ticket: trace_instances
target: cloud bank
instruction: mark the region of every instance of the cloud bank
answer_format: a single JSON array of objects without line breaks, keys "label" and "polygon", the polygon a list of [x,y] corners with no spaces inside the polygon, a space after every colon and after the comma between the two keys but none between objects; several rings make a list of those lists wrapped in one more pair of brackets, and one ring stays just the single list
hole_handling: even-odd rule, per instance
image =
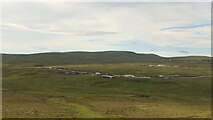
[{"label": "cloud bank", "polygon": [[211,55],[211,3],[129,3],[52,3],[48,3],[3,3],[2,7],[3,11],[1,26],[3,31],[3,41],[2,52],[13,53],[32,53],[39,52],[62,51],[94,51],[117,50],[129,50],[141,53],[156,53],[165,56],[190,55]]}]

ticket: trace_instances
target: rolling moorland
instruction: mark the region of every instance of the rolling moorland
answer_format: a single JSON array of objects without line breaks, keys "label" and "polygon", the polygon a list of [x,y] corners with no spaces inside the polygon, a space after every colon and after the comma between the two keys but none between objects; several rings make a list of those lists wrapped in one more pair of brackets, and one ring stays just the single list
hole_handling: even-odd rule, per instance
[{"label": "rolling moorland", "polygon": [[[211,118],[211,112],[211,57],[199,56],[179,57],[167,58],[152,54],[137,54],[133,52],[119,51],[109,51],[105,52],[77,52],[55,53],[23,54],[2,54],[3,61],[2,68],[3,81],[2,79],[3,104],[2,106],[4,118]],[[112,75],[123,75],[148,76],[151,78],[116,77],[111,79],[102,77],[101,75],[93,75],[94,72],[105,73]],[[67,71],[86,71],[90,74],[63,74]],[[159,77],[159,75],[169,76],[176,75],[181,76],[169,78]],[[64,68],[62,69],[37,69],[46,67],[55,68]],[[165,65],[167,66],[151,67],[149,65],[155,66],[160,65]],[[206,76],[204,77],[195,77],[197,76]]]}]

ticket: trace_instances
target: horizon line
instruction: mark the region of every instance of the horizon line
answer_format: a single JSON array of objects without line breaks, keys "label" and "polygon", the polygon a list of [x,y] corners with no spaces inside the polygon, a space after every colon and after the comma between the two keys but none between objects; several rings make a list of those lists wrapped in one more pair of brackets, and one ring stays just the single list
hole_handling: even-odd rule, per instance
[{"label": "horizon line", "polygon": [[63,53],[78,52],[92,53],[107,52],[130,52],[138,54],[152,54],[157,55],[161,57],[167,57],[165,58],[176,57],[184,57],[197,56],[202,57],[200,56],[208,57],[212,57],[212,55],[201,55],[197,54],[185,55],[180,55],[166,56],[160,55],[156,53],[150,52],[138,52],[126,50],[105,50],[101,51],[103,50],[95,51],[90,51],[78,50],[74,51],[76,50],[72,51],[50,51],[40,52],[24,53],[16,53],[4,52],[0,52],[1,55],[5,54],[18,55],[30,55],[41,54],[56,53]]}]

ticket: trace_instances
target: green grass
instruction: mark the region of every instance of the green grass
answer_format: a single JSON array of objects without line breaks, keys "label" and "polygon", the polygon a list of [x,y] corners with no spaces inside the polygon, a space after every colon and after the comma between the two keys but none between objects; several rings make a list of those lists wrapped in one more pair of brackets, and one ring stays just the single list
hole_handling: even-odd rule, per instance
[{"label": "green grass", "polygon": [[51,98],[49,99],[48,100],[48,101],[58,104],[63,105],[61,106],[68,109],[72,109],[72,110],[77,112],[77,115],[74,117],[79,118],[79,117],[82,118],[103,118],[102,116],[95,112],[94,112],[88,108],[82,105],[78,104],[70,103],[66,102],[63,98]]},{"label": "green grass", "polygon": [[168,59],[166,58],[164,58],[154,54],[138,54],[133,52],[123,51],[106,51],[104,52],[66,52],[62,53],[58,52],[47,53],[29,54],[3,54],[2,57],[4,63],[14,64],[27,63],[39,64],[50,65],[76,64],[92,64],[99,63],[103,64],[108,63],[117,63],[134,62],[155,61],[168,61]]},{"label": "green grass", "polygon": [[[166,117],[171,116],[176,117],[180,116],[187,117],[200,113],[198,117],[209,117],[209,105],[211,102],[211,77],[201,78],[181,78],[169,79],[157,78],[147,79],[125,78],[105,79],[100,76],[84,75],[68,75],[62,74],[57,70],[50,70],[32,69],[33,65],[34,64],[29,63],[25,64],[20,64],[16,65],[12,64],[3,64],[3,94],[13,94],[11,98],[7,96],[3,101],[3,109],[7,110],[7,112],[3,112],[3,115],[16,117],[21,114],[25,114],[21,117],[45,117],[51,117],[50,112],[52,112],[54,117],[70,117],[85,118],[108,117],[153,117]],[[71,70],[78,70],[96,72],[96,71],[114,74],[133,74],[139,76],[156,76],[160,74],[167,75],[171,74],[186,75],[210,75],[211,73],[210,64],[204,63],[197,64],[193,63],[190,64],[173,62],[161,63],[151,62],[153,63],[130,63],[108,64],[73,65],[53,66],[56,67],[64,67]],[[150,64],[163,64],[174,65],[187,66],[190,68],[160,68],[143,66]],[[30,101],[33,101],[34,107],[38,112],[37,114],[26,114],[23,111],[30,109]],[[165,111],[168,102],[171,103],[171,110],[168,114],[159,113],[160,110]],[[28,102],[16,102],[12,100],[13,96],[27,96],[25,97],[19,97],[20,101],[28,101]],[[171,111],[179,106],[183,107],[177,110],[177,114]],[[60,108],[55,111],[49,111],[47,108],[53,109]],[[181,111],[189,112],[184,116]],[[16,108],[19,103],[22,107],[19,109]],[[152,106],[145,109],[140,106],[148,106]],[[146,98],[139,97],[137,96],[149,96]],[[161,104],[157,107],[152,107],[157,105],[157,103]],[[14,113],[13,109],[18,111]],[[154,110],[156,114],[152,113]]]},{"label": "green grass", "polygon": [[[88,94],[95,95],[99,94],[112,95],[124,95],[147,94],[151,94],[154,96],[161,96],[170,95],[176,97],[181,96],[182,99],[186,98],[191,97],[192,100],[199,100],[198,96],[202,95],[207,98],[209,97],[208,95],[210,88],[210,77],[206,78],[197,78],[185,79],[181,78],[171,79],[146,79],[124,78],[106,79],[99,76],[83,75],[67,75],[59,73],[57,70],[46,70],[34,69],[23,67],[12,67],[7,66],[3,71],[3,89],[7,89],[5,91],[39,93],[50,95],[56,94],[61,95],[66,95],[71,96],[74,94]],[[71,69],[76,70],[93,71],[97,71],[110,73],[115,74],[132,74],[140,76],[156,76],[160,74],[168,74],[191,75],[207,75],[211,74],[210,68],[155,68],[140,66],[140,63],[132,63],[130,64],[123,64],[91,65],[81,65],[63,66]],[[200,99],[204,99],[201,96]]]}]

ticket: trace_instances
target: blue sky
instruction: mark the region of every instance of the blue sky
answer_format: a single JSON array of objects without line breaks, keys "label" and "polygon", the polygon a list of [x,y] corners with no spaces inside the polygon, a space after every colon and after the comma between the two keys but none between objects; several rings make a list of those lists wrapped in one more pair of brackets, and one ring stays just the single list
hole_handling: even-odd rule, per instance
[{"label": "blue sky", "polygon": [[111,2],[107,3],[65,3],[38,2],[34,3],[2,3],[2,18],[1,23],[3,40],[1,52],[8,53],[31,53],[48,52],[85,51],[99,51],[116,50],[133,51],[139,53],[152,53],[164,56],[178,56],[201,55],[211,56],[211,3],[162,3],[153,2],[151,3],[115,3]]},{"label": "blue sky", "polygon": [[179,26],[166,28],[160,29],[163,30],[167,30],[180,29],[184,30],[189,29],[198,28],[202,27],[211,26],[211,24],[198,24],[200,25],[195,25],[183,26]]}]

